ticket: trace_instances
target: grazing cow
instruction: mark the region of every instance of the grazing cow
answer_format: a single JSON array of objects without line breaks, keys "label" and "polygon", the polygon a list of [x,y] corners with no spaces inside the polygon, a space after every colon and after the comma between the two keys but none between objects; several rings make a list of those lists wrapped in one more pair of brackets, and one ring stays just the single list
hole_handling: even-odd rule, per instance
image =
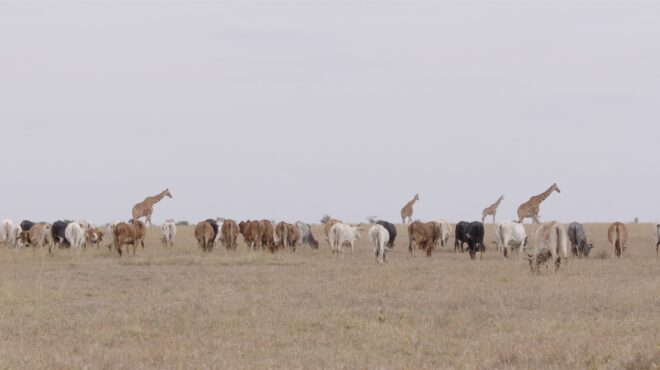
[{"label": "grazing cow", "polygon": [[393,224],[389,222],[381,220],[380,220],[375,223],[378,225],[380,225],[384,227],[388,233],[389,237],[389,239],[387,243],[387,248],[391,249],[394,247],[394,243],[397,235],[396,226]]},{"label": "grazing cow", "polygon": [[194,230],[194,235],[197,240],[199,245],[203,252],[211,252],[213,248],[214,244],[215,236],[215,231],[212,224],[207,220],[205,220],[197,224]]},{"label": "grazing cow", "polygon": [[126,244],[131,244],[133,247],[133,254],[135,257],[138,244],[139,242],[144,249],[144,238],[146,234],[146,226],[142,221],[136,220],[131,223],[120,222],[113,226],[113,237],[114,245],[120,257],[122,256],[122,246]]},{"label": "grazing cow", "polygon": [[340,223],[341,223],[341,221],[337,219],[328,219],[324,224],[324,232],[326,237],[326,241],[330,244],[329,234],[330,230],[335,224]]},{"label": "grazing cow", "polygon": [[275,227],[275,234],[277,238],[278,242],[278,246],[282,248],[287,248],[288,246],[288,233],[289,229],[286,222],[279,222]]},{"label": "grazing cow", "polygon": [[497,246],[500,253],[506,258],[508,258],[509,248],[511,253],[512,253],[514,249],[518,249],[518,253],[519,259],[521,259],[523,250],[527,245],[528,240],[526,234],[523,224],[509,220],[494,225]]},{"label": "grazing cow", "polygon": [[374,254],[375,252],[376,263],[381,263],[387,262],[386,252],[387,252],[386,244],[390,242],[390,234],[386,228],[382,225],[377,223],[378,224],[373,225],[369,231],[369,236],[371,240],[374,244]]},{"label": "grazing cow", "polygon": [[295,224],[301,236],[301,242],[303,245],[307,245],[314,249],[318,249],[319,247],[318,241],[314,237],[311,230],[311,225],[304,223],[298,220]]},{"label": "grazing cow", "polygon": [[227,250],[237,250],[237,239],[239,232],[239,228],[234,220],[228,219],[223,222],[221,232],[223,236],[223,240],[222,241],[224,245]]},{"label": "grazing cow", "polygon": [[612,254],[611,258],[613,259],[615,255],[620,258],[623,258],[623,253],[626,247],[626,243],[628,236],[627,228],[623,223],[619,222],[614,222],[608,229],[608,239],[612,247]]},{"label": "grazing cow", "polygon": [[412,257],[414,254],[414,249],[425,249],[427,257],[431,257],[433,249],[438,242],[441,236],[440,233],[440,225],[434,222],[423,223],[419,221],[415,221],[408,226],[409,238],[409,251]]},{"label": "grazing cow", "polygon": [[481,222],[476,221],[470,223],[467,227],[465,232],[465,236],[467,241],[468,247],[468,251],[471,259],[475,259],[476,252],[479,251],[481,260],[483,257],[483,253],[485,250],[485,246],[483,241],[485,233],[483,225]]},{"label": "grazing cow", "polygon": [[12,229],[10,231],[8,238],[8,243],[9,247],[14,248],[24,247],[26,246],[24,242],[20,239],[19,240],[19,235],[22,231],[20,227],[20,225],[14,225]]},{"label": "grazing cow", "polygon": [[555,265],[555,273],[559,268],[561,261],[560,253],[567,259],[567,237],[563,225],[555,221],[542,224],[535,232],[535,250],[533,255],[528,254],[528,259],[531,272],[539,273],[540,265],[550,260],[554,261]]},{"label": "grazing cow", "polygon": [[9,243],[9,238],[13,228],[14,228],[14,225],[12,220],[6,219],[7,220],[3,220],[0,224],[0,243],[10,244]]},{"label": "grazing cow", "polygon": [[587,243],[586,231],[583,225],[576,222],[574,222],[568,225],[567,232],[568,240],[570,241],[572,254],[575,257],[581,258],[583,256],[588,257],[590,250],[594,247],[593,244]]},{"label": "grazing cow", "polygon": [[104,233],[97,228],[86,229],[86,235],[85,248],[87,247],[87,243],[90,243],[92,245],[96,245],[98,249],[103,239]]},{"label": "grazing cow", "polygon": [[439,239],[441,247],[445,247],[448,246],[449,240],[451,236],[451,226],[448,221],[444,220],[435,221],[440,225],[440,239]]},{"label": "grazing cow", "polygon": [[351,248],[351,254],[353,253],[355,241],[361,239],[360,230],[360,226],[357,226],[340,223],[336,223],[330,228],[329,235],[331,249],[331,253],[334,255],[335,251],[343,256],[343,247],[346,246]]},{"label": "grazing cow", "polygon": [[658,254],[660,249],[660,224],[655,224],[654,229],[654,234],[656,245],[656,256],[660,255]]},{"label": "grazing cow", "polygon": [[220,242],[221,243],[223,242],[224,238],[223,232],[222,232],[225,219],[220,218],[216,218],[216,220],[218,227],[218,232],[216,235],[214,242],[216,243]]},{"label": "grazing cow", "polygon": [[239,224],[239,229],[248,248],[248,250],[252,251],[256,250],[258,244],[256,243],[260,242],[259,221],[249,221],[241,221]]},{"label": "grazing cow", "polygon": [[259,223],[259,231],[260,241],[262,249],[267,249],[274,254],[276,245],[275,240],[275,232],[274,227],[271,221],[267,220],[260,220]]},{"label": "grazing cow", "polygon": [[464,243],[467,243],[466,232],[468,225],[469,227],[469,222],[461,221],[456,225],[455,230],[455,247],[454,252],[455,252],[460,248],[460,252],[464,252],[464,246],[463,248]]},{"label": "grazing cow", "polygon": [[82,225],[78,222],[71,222],[66,226],[65,231],[65,239],[68,240],[71,246],[77,252],[75,253],[79,255],[81,249],[86,246],[87,235],[86,231]]},{"label": "grazing cow", "polygon": [[217,220],[211,219],[204,220],[209,223],[213,230],[213,239],[215,243],[215,241],[218,235],[220,228],[218,224]]},{"label": "grazing cow", "polygon": [[297,245],[301,235],[298,229],[295,225],[287,223],[288,233],[287,231],[288,244],[292,249],[295,252]]},{"label": "grazing cow", "polygon": [[28,220],[25,220],[21,222],[20,226],[22,231],[29,231],[35,224],[35,223]]},{"label": "grazing cow", "polygon": [[173,247],[176,234],[177,231],[175,221],[170,219],[164,222],[161,226],[161,233],[162,235],[161,242],[163,246],[168,246]]},{"label": "grazing cow", "polygon": [[30,228],[29,231],[21,231],[18,236],[21,241],[27,245],[37,248],[43,248],[48,244],[48,250],[50,254],[52,250],[51,248],[53,243],[51,236],[51,225],[47,224],[36,224]]},{"label": "grazing cow", "polygon": [[57,220],[53,224],[51,230],[53,240],[54,244],[60,247],[60,248],[65,247],[69,247],[70,245],[69,241],[66,239],[65,232],[66,227],[69,223],[62,221]]}]

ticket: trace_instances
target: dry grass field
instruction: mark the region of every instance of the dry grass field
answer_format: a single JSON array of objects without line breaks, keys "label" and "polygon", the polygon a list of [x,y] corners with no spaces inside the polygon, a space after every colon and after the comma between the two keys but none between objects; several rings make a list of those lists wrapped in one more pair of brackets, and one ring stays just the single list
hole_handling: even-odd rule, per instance
[{"label": "dry grass field", "polygon": [[407,254],[407,234],[402,226],[388,265],[375,265],[370,243],[361,239],[354,255],[333,259],[318,227],[313,230],[322,248],[294,253],[248,253],[242,243],[233,255],[218,247],[209,255],[202,255],[192,238],[192,227],[180,227],[174,249],[161,248],[158,229],[150,228],[146,249],[138,249],[138,255],[120,258],[106,249],[88,250],[78,258],[69,250],[58,250],[50,257],[41,251],[0,249],[0,368],[24,369],[45,368],[106,368],[110,369],[175,368],[454,368],[480,369],[541,368],[643,369],[660,367],[660,258],[656,258],[649,224],[629,225],[629,246],[624,260],[610,260],[604,223],[587,225],[590,238],[596,245],[589,259],[572,259],[557,272],[532,276],[525,261],[503,260],[492,247],[493,233],[487,224],[488,249],[483,260],[470,261],[467,254],[453,254],[453,247],[438,251],[428,260],[420,250],[414,258]]}]

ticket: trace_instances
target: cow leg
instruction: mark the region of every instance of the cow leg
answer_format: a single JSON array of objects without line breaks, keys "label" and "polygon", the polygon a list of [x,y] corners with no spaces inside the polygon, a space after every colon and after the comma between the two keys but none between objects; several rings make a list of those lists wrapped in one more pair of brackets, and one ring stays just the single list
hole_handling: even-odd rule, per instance
[{"label": "cow leg", "polygon": [[384,263],[388,262],[386,255],[386,251],[387,252],[385,248],[383,248],[382,251],[382,259]]}]

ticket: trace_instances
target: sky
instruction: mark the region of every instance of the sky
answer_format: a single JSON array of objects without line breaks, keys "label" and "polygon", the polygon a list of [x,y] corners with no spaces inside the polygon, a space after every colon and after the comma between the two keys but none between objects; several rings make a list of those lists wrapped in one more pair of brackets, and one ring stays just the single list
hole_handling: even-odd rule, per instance
[{"label": "sky", "polygon": [[317,222],[325,214],[356,223],[371,215],[399,223],[401,207],[418,192],[413,218],[427,220],[444,218],[451,221],[480,219],[482,209],[504,194],[497,218],[515,219],[517,206],[557,182],[561,190],[541,204],[541,220],[593,222],[660,220],[658,153],[660,133],[660,2],[476,1],[268,1],[252,2],[4,1],[0,3],[0,184],[0,218],[40,221],[83,218],[98,223],[130,218],[132,205],[169,187],[173,197],[154,206],[154,223],[170,218],[192,222],[211,217]]}]

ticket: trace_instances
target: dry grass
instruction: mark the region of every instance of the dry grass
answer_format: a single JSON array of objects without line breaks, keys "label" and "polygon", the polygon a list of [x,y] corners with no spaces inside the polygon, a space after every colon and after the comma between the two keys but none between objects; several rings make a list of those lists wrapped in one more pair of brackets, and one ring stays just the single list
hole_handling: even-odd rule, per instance
[{"label": "dry grass", "polygon": [[[491,247],[483,260],[470,261],[467,255],[443,249],[429,260],[420,253],[413,259],[407,255],[407,236],[403,228],[388,265],[376,266],[369,244],[361,240],[354,255],[343,259],[332,258],[318,228],[314,229],[322,249],[293,254],[247,253],[243,245],[235,255],[218,248],[209,255],[202,255],[192,240],[192,228],[180,228],[175,248],[161,249],[155,227],[149,231],[146,250],[139,249],[137,257],[120,258],[106,250],[89,250],[78,259],[70,250],[58,250],[53,257],[29,250],[0,250],[0,368],[484,368],[657,368],[660,364],[660,259],[656,258],[649,225],[630,225],[630,243],[624,260],[610,260],[605,241],[607,225],[588,225],[587,230],[597,246],[588,260],[571,260],[556,273],[531,276],[526,261],[502,260]],[[494,240],[489,226],[487,240]]]}]

